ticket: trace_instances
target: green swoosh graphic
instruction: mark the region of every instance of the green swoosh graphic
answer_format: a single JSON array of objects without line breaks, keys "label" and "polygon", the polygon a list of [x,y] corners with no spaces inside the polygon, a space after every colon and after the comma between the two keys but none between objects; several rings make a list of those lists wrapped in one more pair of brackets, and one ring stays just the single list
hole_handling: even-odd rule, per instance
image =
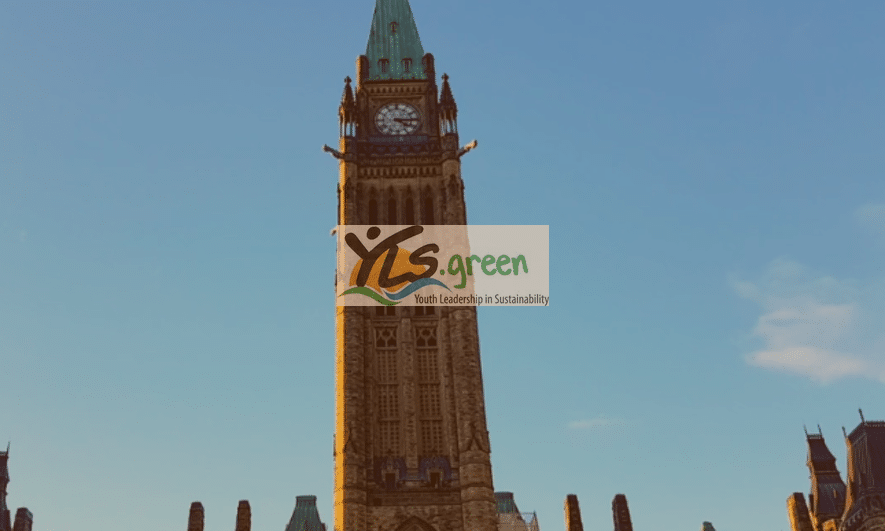
[{"label": "green swoosh graphic", "polygon": [[367,296],[384,305],[389,306],[395,305],[399,303],[385,299],[369,288],[365,287],[355,287],[349,289],[342,293],[339,297],[346,295],[353,294],[359,294]]}]

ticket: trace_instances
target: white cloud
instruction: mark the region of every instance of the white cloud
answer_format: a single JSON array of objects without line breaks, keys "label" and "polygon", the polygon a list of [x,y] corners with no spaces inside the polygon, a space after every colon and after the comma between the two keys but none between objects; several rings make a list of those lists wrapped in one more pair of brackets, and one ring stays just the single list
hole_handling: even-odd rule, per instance
[{"label": "white cloud", "polygon": [[[870,372],[870,364],[866,361],[846,353],[811,347],[802,347],[798,346],[777,350],[763,350],[755,352],[747,357],[751,364],[770,369],[801,374],[823,383],[828,383],[839,378],[850,376],[865,376]],[[882,377],[881,370],[878,376]],[[874,373],[868,376],[876,376]]]},{"label": "white cloud", "polygon": [[615,419],[611,419],[600,417],[589,419],[572,421],[568,423],[568,429],[585,430],[603,428],[613,426],[618,426],[623,424],[623,421]]},{"label": "white cloud", "polygon": [[855,280],[841,280],[815,273],[795,261],[780,259],[774,261],[758,282],[732,281],[732,286],[736,293],[759,304],[762,312],[753,330],[753,335],[764,340],[764,348],[746,355],[747,363],[769,369],[799,374],[825,384],[846,377],[865,377],[885,381],[885,311],[883,282],[862,283]]}]

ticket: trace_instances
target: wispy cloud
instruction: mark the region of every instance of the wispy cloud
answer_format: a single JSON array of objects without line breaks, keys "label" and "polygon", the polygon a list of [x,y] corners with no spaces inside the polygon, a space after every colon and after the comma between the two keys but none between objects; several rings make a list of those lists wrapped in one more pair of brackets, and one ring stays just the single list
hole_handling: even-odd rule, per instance
[{"label": "wispy cloud", "polygon": [[600,417],[581,420],[570,421],[567,426],[569,429],[580,430],[586,430],[604,428],[614,426],[620,426],[624,424],[623,420]]},{"label": "wispy cloud", "polygon": [[772,262],[761,279],[755,282],[733,280],[731,285],[737,294],[758,303],[762,310],[752,334],[765,342],[764,348],[747,355],[746,359],[751,364],[769,369],[799,374],[825,384],[846,377],[863,377],[876,379],[885,382],[885,332],[880,325],[885,319],[883,282],[862,282],[854,280],[841,280],[815,273],[808,268],[794,261],[780,259]]}]

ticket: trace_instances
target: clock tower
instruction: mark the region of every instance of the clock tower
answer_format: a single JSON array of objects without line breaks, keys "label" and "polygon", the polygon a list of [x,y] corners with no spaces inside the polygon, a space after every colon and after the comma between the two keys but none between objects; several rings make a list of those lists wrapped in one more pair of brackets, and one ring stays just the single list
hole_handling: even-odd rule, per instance
[{"label": "clock tower", "polygon": [[[334,523],[336,531],[497,531],[497,521],[484,402],[476,311],[474,307],[338,306],[336,312],[336,402]],[[467,225],[459,158],[477,144],[459,148],[455,102],[446,74],[438,88],[433,55],[424,52],[408,0],[377,0],[366,52],[357,59],[355,90],[347,77],[339,110],[340,140],[338,149],[323,147],[339,160],[338,225]]]}]

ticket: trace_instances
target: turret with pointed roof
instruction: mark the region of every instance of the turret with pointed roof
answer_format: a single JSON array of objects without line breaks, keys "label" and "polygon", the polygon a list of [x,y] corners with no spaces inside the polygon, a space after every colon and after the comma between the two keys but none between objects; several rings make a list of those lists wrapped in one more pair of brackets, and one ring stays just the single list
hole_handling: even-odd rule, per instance
[{"label": "turret with pointed roof", "polygon": [[848,491],[846,498],[841,530],[846,531],[864,531],[881,528],[882,523],[885,522],[885,421],[866,421],[861,414],[861,423],[846,438],[848,453],[848,471],[847,475]]},{"label": "turret with pointed roof", "polygon": [[317,496],[309,495],[307,496],[297,496],[295,508],[285,531],[326,531],[326,526],[321,521],[316,505]]},{"label": "turret with pointed roof", "polygon": [[836,459],[829,450],[821,433],[816,434],[806,434],[808,449],[807,465],[811,474],[810,513],[816,531],[822,531],[825,521],[841,518],[846,498],[846,490],[845,485],[836,466]]}]

